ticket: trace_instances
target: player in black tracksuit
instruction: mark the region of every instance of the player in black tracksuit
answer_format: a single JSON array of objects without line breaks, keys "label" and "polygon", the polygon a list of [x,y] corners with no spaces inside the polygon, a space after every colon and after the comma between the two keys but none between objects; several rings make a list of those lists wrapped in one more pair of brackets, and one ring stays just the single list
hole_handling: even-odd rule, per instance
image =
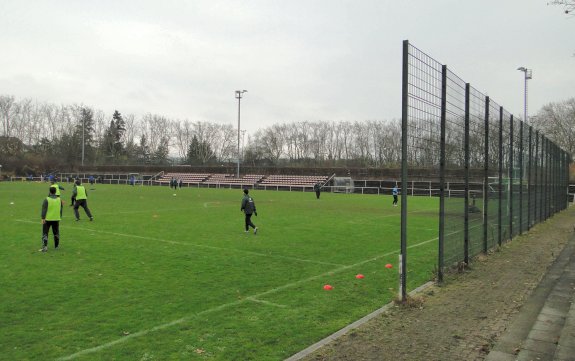
[{"label": "player in black tracksuit", "polygon": [[251,196],[249,196],[249,189],[243,189],[244,195],[242,200],[241,209],[245,214],[245,233],[249,232],[249,227],[252,227],[254,230],[254,234],[257,234],[258,228],[252,223],[251,218],[252,214],[255,214],[257,217],[256,205]]},{"label": "player in black tracksuit", "polygon": [[321,190],[322,186],[321,186],[320,182],[317,182],[314,186],[314,190],[316,194],[316,199],[318,199],[320,198]]}]

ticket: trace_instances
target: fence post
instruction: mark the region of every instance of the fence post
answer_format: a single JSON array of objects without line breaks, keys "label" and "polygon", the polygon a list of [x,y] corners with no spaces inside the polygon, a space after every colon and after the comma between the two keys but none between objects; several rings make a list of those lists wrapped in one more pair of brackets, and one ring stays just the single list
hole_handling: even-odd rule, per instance
[{"label": "fence post", "polygon": [[540,133],[540,151],[541,155],[540,178],[540,201],[539,214],[540,212],[539,221],[541,224],[545,219],[545,204],[546,206],[545,198],[546,194],[545,183],[545,164],[546,166],[545,159],[546,155],[545,148],[545,137]]},{"label": "fence post", "polygon": [[405,302],[407,298],[406,285],[406,281],[407,277],[406,273],[407,259],[406,253],[407,249],[407,189],[408,175],[407,170],[408,164],[407,160],[408,122],[408,95],[409,49],[409,40],[403,40],[402,79],[402,158],[401,181],[401,247],[400,284],[400,294],[402,302]]},{"label": "fence post", "polygon": [[554,141],[553,144],[553,214],[557,213],[557,143],[556,145]]},{"label": "fence post", "polygon": [[439,235],[438,274],[438,282],[443,282],[444,257],[445,217],[445,141],[446,137],[445,132],[446,119],[447,75],[447,66],[443,64],[442,69],[441,100],[440,136],[440,163],[439,167],[440,175],[440,179],[439,190],[440,194],[439,217]]},{"label": "fence post", "polygon": [[[569,165],[568,161],[569,161],[566,151],[562,151],[562,178],[563,180],[561,186],[561,194],[563,201],[563,209],[567,209],[568,205],[569,197],[568,195],[569,191],[568,187],[569,183]],[[564,194],[565,190],[568,194]]]},{"label": "fence post", "polygon": [[464,199],[464,260],[465,264],[469,264],[469,165],[470,161],[469,148],[469,132],[470,110],[470,84],[466,82],[465,91],[465,109],[464,141],[465,163],[465,172],[464,177],[465,181],[464,192],[465,192]]},{"label": "fence post", "polygon": [[509,239],[513,239],[513,223],[514,219],[513,212],[513,202],[514,170],[513,154],[514,144],[514,136],[513,115],[511,115],[509,125],[509,153],[508,176],[508,180],[509,184],[508,191],[509,192],[508,201],[509,213],[508,217],[509,225],[508,223],[509,235]]},{"label": "fence post", "polygon": [[534,169],[534,202],[534,210],[533,208],[534,215],[533,224],[540,222],[540,211],[538,211],[538,204],[539,202],[539,208],[541,208],[541,201],[538,202],[538,197],[540,197],[541,193],[540,186],[540,176],[541,172],[539,164],[540,157],[541,159],[540,146],[539,132],[537,129],[535,132],[535,151],[534,162],[535,160]]},{"label": "fence post", "polygon": [[484,148],[484,167],[483,196],[484,200],[483,205],[483,252],[486,254],[488,250],[488,217],[489,195],[488,173],[489,169],[489,115],[490,99],[488,95],[485,99],[485,117],[484,121],[485,125]]},{"label": "fence post", "polygon": [[565,198],[565,208],[566,210],[569,206],[569,184],[570,178],[569,180],[570,165],[572,161],[572,159],[571,155],[566,152],[564,152],[564,166],[565,168],[564,173],[565,181],[564,185],[564,189],[567,193],[566,197]]},{"label": "fence post", "polygon": [[545,174],[544,191],[545,191],[543,199],[545,200],[545,208],[544,221],[548,219],[549,217],[549,180],[550,182],[549,175],[549,155],[552,153],[548,150],[550,149],[549,143],[549,139],[545,138],[545,151],[545,168],[544,166]]},{"label": "fence post", "polygon": [[520,175],[519,186],[519,233],[517,234],[522,234],[523,230],[523,214],[524,210],[523,197],[523,182],[524,176],[523,178],[524,163],[523,165],[524,159],[524,125],[523,121],[519,121],[520,130],[519,128],[520,135],[519,133],[520,141],[519,148],[519,165],[520,169],[519,171]]},{"label": "fence post", "polygon": [[498,161],[499,165],[498,170],[498,181],[499,185],[498,190],[498,245],[501,246],[502,244],[502,199],[503,167],[503,107],[500,106],[499,111],[499,132],[498,136],[499,140],[499,152]]},{"label": "fence post", "polygon": [[527,184],[527,190],[528,194],[527,205],[527,230],[531,229],[531,223],[532,197],[533,193],[532,184],[532,160],[533,156],[532,135],[532,127],[528,125],[528,152],[527,177],[528,175]]}]

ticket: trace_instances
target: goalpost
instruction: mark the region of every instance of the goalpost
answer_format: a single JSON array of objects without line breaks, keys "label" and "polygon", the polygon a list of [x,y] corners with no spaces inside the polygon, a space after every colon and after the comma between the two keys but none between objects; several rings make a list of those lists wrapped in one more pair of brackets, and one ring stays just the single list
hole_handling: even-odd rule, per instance
[{"label": "goalpost", "polygon": [[334,183],[333,188],[332,187],[334,193],[353,193],[354,191],[354,183],[352,178],[350,177],[334,177],[333,179]]},{"label": "goalpost", "polygon": [[144,185],[143,176],[139,173],[130,173],[129,172],[128,177],[126,184],[131,185],[131,180],[133,176],[135,181],[133,185],[137,185],[138,184],[143,186]]}]

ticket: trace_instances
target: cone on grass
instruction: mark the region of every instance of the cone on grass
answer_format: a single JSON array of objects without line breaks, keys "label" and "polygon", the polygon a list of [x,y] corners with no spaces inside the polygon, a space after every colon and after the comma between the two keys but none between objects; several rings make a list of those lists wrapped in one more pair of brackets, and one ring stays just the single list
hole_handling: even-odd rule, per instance
[{"label": "cone on grass", "polygon": [[333,288],[331,285],[327,284],[323,286],[323,289],[327,291],[332,290]]},{"label": "cone on grass", "polygon": [[354,277],[356,277],[356,279],[363,279],[364,277],[364,275],[362,274],[358,274]]},{"label": "cone on grass", "polygon": [[390,265],[389,263],[385,265],[386,268],[391,269],[393,267],[391,263]]}]

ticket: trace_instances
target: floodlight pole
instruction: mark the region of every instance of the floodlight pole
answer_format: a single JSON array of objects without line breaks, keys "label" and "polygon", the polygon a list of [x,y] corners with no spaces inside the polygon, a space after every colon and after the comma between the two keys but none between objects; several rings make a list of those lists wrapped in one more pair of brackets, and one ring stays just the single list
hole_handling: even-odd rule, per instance
[{"label": "floodlight pole", "polygon": [[240,176],[240,131],[241,133],[240,126],[240,106],[243,93],[247,92],[247,90],[236,90],[235,93],[235,98],[238,99],[238,122],[237,143],[237,177],[239,180]]},{"label": "floodlight pole", "polygon": [[85,114],[83,114],[82,117],[82,154],[81,165],[84,166],[85,145]]},{"label": "floodlight pole", "polygon": [[244,129],[245,130],[241,130],[241,149],[242,161],[244,157],[245,147],[245,136],[246,130]]},{"label": "floodlight pole", "polygon": [[528,80],[533,78],[532,77],[532,70],[524,67],[520,67],[516,70],[522,71],[524,74],[524,122],[528,125],[529,125],[528,118]]}]

